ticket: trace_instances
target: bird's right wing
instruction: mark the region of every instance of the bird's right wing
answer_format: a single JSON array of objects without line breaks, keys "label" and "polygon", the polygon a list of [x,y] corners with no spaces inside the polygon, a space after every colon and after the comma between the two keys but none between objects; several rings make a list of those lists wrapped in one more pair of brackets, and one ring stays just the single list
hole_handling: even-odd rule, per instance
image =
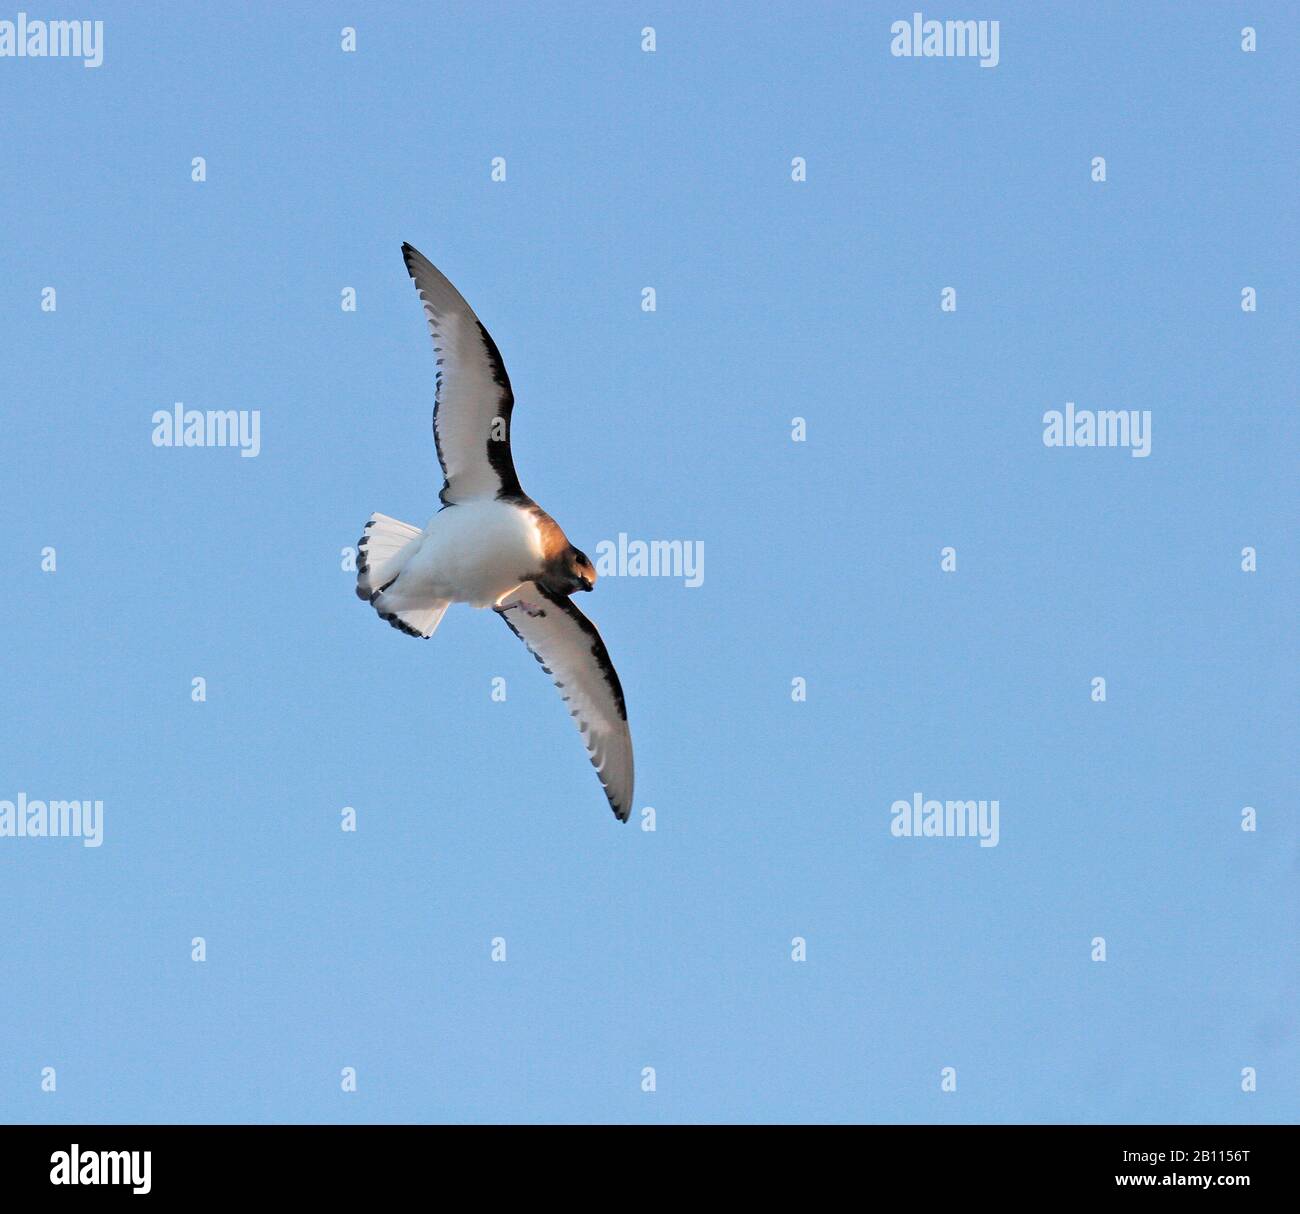
[{"label": "bird's right wing", "polygon": [[437,374],[433,427],[438,456],[445,478],[440,498],[445,505],[522,494],[510,449],[510,421],[515,398],[496,343],[454,286],[431,262],[409,244],[402,244],[405,263],[420,296],[437,357]]},{"label": "bird's right wing", "polygon": [[622,688],[606,648],[596,628],[568,597],[552,593],[529,581],[511,594],[508,602],[496,610],[553,679],[578,726],[614,814],[626,822],[631,812],[634,783],[633,751]]}]

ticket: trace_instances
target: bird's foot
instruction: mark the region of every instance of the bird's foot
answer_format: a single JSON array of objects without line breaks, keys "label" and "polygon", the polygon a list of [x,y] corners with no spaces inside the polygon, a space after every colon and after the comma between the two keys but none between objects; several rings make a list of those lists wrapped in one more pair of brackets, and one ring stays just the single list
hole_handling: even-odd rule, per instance
[{"label": "bird's foot", "polygon": [[546,615],[542,605],[532,603],[522,598],[501,604],[498,610],[504,612],[516,608],[523,610],[529,616],[534,618]]}]

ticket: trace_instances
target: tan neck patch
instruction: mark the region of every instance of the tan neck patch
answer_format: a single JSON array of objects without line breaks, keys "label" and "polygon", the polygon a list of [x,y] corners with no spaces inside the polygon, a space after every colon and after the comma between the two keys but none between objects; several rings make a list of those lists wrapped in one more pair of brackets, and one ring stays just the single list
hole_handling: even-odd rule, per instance
[{"label": "tan neck patch", "polygon": [[566,552],[569,546],[567,536],[555,521],[542,508],[533,505],[533,514],[541,541],[543,558],[547,561],[555,560]]}]

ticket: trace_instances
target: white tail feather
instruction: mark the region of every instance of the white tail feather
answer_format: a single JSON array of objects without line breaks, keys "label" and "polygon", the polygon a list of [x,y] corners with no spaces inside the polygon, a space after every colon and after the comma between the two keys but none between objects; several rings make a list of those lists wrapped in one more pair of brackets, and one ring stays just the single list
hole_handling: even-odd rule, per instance
[{"label": "white tail feather", "polygon": [[379,590],[371,599],[371,604],[385,621],[409,635],[427,638],[433,634],[450,604],[450,600],[439,600],[426,607],[406,607],[396,610],[387,602],[385,593]]},{"label": "white tail feather", "polygon": [[450,604],[449,600],[411,603],[394,584],[401,573],[413,549],[413,543],[423,534],[421,529],[376,512],[367,523],[358,547],[356,594],[371,604],[382,618],[396,628],[411,635],[426,638],[433,634]]},{"label": "white tail feather", "polygon": [[358,545],[358,562],[357,593],[359,597],[369,600],[375,591],[390,583],[397,576],[405,562],[406,550],[411,541],[422,534],[421,529],[376,512],[367,523]]}]

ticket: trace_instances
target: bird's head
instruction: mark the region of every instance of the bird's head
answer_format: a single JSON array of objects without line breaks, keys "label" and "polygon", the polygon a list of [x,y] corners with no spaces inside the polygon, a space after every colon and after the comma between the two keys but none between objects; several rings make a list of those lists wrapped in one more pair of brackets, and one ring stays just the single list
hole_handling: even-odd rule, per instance
[{"label": "bird's head", "polygon": [[573,593],[579,590],[591,592],[597,579],[597,574],[593,565],[585,553],[571,545],[567,549],[565,570],[570,584],[568,593]]}]

